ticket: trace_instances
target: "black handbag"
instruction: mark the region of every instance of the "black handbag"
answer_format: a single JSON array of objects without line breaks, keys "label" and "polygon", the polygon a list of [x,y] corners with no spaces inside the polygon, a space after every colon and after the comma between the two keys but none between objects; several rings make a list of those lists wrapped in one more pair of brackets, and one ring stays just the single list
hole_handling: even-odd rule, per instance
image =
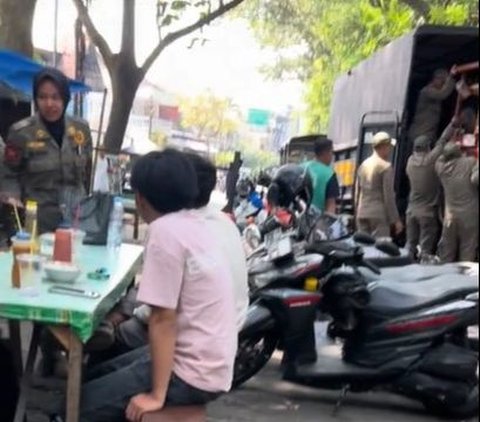
[{"label": "black handbag", "polygon": [[83,244],[91,245],[107,245],[108,230],[110,217],[113,205],[113,194],[96,192],[91,195],[81,200],[79,205],[80,209],[79,221],[80,229],[86,233]]}]

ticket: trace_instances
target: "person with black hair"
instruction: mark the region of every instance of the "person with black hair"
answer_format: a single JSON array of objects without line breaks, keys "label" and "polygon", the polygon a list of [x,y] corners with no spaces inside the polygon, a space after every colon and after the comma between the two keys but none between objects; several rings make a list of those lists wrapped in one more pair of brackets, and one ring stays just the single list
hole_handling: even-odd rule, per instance
[{"label": "person with black hair", "polygon": [[311,177],[313,185],[313,196],[312,203],[318,210],[327,212],[332,214],[336,214],[337,201],[340,195],[340,191],[337,177],[335,172],[331,165],[333,161],[333,142],[329,139],[317,138],[314,143],[314,147],[315,159],[306,163],[305,166]]},{"label": "person with black hair", "polygon": [[[225,262],[229,265],[233,281],[237,329],[240,330],[245,320],[249,302],[248,291],[248,279],[246,257],[241,238],[236,226],[224,213],[209,205],[211,194],[216,186],[216,168],[210,161],[194,153],[185,153],[195,169],[198,182],[198,195],[192,205],[200,217],[205,219],[205,223],[208,227],[212,236],[217,239],[221,244]],[[124,307],[134,308],[131,318],[126,318],[121,322],[112,327],[112,338],[107,340],[103,339],[102,344],[111,344],[107,350],[102,350],[92,355],[93,360],[105,360],[105,358],[117,356],[143,346],[148,343],[148,321],[151,312],[149,306],[136,302],[136,294],[134,298],[130,294],[123,300],[136,303]]]},{"label": "person with black hair", "polygon": [[457,69],[454,65],[450,71],[443,69],[439,69],[435,70],[429,83],[420,91],[412,121],[409,130],[409,138],[412,143],[420,136],[425,136],[431,142],[437,139],[437,132],[441,117],[442,107],[443,102],[455,91],[455,77],[457,74]]},{"label": "person with black hair", "polygon": [[131,181],[140,215],[149,224],[142,277],[137,299],[153,308],[149,320],[149,345],[120,356],[93,369],[81,391],[80,422],[113,422],[126,419],[135,422],[140,422],[145,413],[155,411],[169,405],[203,404],[214,399],[231,388],[233,368],[237,345],[237,333],[235,327],[235,310],[232,285],[233,281],[220,244],[212,235],[204,219],[191,209],[198,196],[197,176],[190,160],[182,152],[168,150],[161,152],[152,152],[140,158],[133,169]]},{"label": "person with black hair", "polygon": [[235,201],[237,193],[236,190],[237,183],[240,177],[240,169],[244,161],[241,158],[240,152],[236,151],[234,157],[234,159],[231,163],[228,170],[226,178],[226,191],[227,203],[223,210],[224,212],[228,213],[232,213],[235,206]]},{"label": "person with black hair", "polygon": [[62,204],[67,206],[66,212],[73,212],[80,199],[88,192],[91,171],[92,143],[90,130],[87,122],[76,117],[66,116],[66,111],[70,98],[69,81],[62,72],[52,68],[46,68],[36,75],[33,84],[33,97],[37,113],[14,124],[7,135],[4,156],[5,173],[0,182],[0,198],[4,198],[4,202],[14,203],[20,207],[26,199],[35,200],[38,204],[38,234],[55,230],[65,217],[62,212]]}]

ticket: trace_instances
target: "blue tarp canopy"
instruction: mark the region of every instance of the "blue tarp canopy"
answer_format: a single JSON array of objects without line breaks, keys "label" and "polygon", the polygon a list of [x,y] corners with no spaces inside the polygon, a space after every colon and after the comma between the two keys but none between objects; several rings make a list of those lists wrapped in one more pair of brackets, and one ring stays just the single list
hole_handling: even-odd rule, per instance
[{"label": "blue tarp canopy", "polygon": [[[36,73],[43,69],[43,65],[33,60],[22,55],[8,50],[0,49],[0,84],[9,87],[15,92],[19,92],[29,98],[32,96],[32,89],[33,79]],[[90,91],[89,87],[81,82],[70,79],[70,89],[72,93],[82,93]]]}]

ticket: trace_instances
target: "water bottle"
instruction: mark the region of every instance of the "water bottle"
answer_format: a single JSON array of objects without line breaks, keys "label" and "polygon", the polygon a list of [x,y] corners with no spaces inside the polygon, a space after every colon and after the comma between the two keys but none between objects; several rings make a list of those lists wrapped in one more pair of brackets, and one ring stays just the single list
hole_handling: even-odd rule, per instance
[{"label": "water bottle", "polygon": [[113,206],[110,217],[109,227],[108,229],[107,246],[112,249],[116,249],[120,247],[122,243],[123,216],[124,212],[123,203],[120,197],[115,197],[114,199]]}]

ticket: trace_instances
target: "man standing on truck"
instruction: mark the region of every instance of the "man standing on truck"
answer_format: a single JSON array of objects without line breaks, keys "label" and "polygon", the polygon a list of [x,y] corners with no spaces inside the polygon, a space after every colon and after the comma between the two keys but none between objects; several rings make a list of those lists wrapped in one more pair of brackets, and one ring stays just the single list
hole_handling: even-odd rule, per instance
[{"label": "man standing on truck", "polygon": [[477,162],[475,158],[463,156],[460,146],[454,143],[450,143],[445,146],[443,154],[436,163],[435,170],[439,177],[444,191],[445,201],[445,214],[441,239],[439,244],[440,254],[440,259],[444,262],[467,261],[475,261],[477,254],[479,221],[479,209],[478,186],[474,180],[479,176],[475,176]]},{"label": "man standing on truck", "polygon": [[442,102],[448,98],[455,89],[455,81],[454,77],[457,73],[456,66],[453,66],[450,73],[444,69],[437,69],[434,73],[432,79],[428,85],[423,88],[420,92],[413,120],[409,130],[409,138],[412,142],[421,135],[428,137],[430,141],[436,140],[442,109]]},{"label": "man standing on truck", "polygon": [[305,163],[305,167],[309,173],[313,183],[313,196],[312,203],[318,210],[332,214],[336,214],[336,208],[337,202],[340,192],[337,176],[331,165],[333,161],[333,142],[329,139],[317,138],[314,143],[314,147],[315,159]]},{"label": "man standing on truck", "polygon": [[442,154],[446,144],[451,138],[458,120],[454,118],[444,131],[434,148],[430,150],[430,139],[424,135],[417,137],[414,142],[414,151],[408,160],[406,171],[410,184],[410,191],[409,202],[406,214],[407,236],[407,242],[412,256],[416,256],[418,246],[422,255],[435,255],[440,228],[438,217],[440,201],[440,182],[435,170],[435,164]]},{"label": "man standing on truck", "polygon": [[403,230],[403,224],[400,219],[395,199],[393,170],[391,164],[388,160],[392,150],[392,140],[390,135],[385,132],[379,132],[373,138],[373,145],[374,151],[371,156],[364,161],[358,169],[355,192],[356,199],[355,203],[356,207],[356,221],[358,230],[369,234],[377,238],[386,238],[391,236],[391,226],[394,226],[394,231],[396,235],[400,234]]}]

